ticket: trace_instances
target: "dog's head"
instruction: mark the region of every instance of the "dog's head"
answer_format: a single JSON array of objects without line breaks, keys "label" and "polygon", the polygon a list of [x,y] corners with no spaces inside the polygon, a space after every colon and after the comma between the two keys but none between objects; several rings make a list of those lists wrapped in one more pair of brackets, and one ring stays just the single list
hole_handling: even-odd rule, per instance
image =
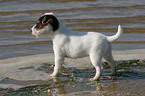
[{"label": "dog's head", "polygon": [[57,18],[55,17],[53,13],[46,13],[40,17],[37,21],[35,25],[32,27],[31,32],[32,30],[32,35],[36,36],[36,38],[40,37],[41,36],[49,34],[53,31],[54,33],[57,29],[58,31],[59,26],[59,22]]}]

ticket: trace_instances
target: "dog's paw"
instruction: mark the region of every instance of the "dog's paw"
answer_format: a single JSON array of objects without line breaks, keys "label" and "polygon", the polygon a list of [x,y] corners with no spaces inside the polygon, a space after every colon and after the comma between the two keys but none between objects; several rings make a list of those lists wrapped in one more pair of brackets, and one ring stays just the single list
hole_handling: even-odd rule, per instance
[{"label": "dog's paw", "polygon": [[48,77],[56,77],[58,75],[50,74],[52,75],[48,75]]},{"label": "dog's paw", "polygon": [[90,81],[99,81],[99,77],[98,79],[96,78],[91,78]]}]

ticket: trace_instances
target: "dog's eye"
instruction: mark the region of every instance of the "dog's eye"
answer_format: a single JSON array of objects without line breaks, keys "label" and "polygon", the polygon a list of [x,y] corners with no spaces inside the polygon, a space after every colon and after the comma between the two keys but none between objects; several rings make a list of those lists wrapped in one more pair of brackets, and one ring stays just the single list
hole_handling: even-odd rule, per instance
[{"label": "dog's eye", "polygon": [[43,25],[40,23],[38,23],[38,27],[41,27]]},{"label": "dog's eye", "polygon": [[37,23],[35,28],[40,29],[42,29],[44,27],[40,22],[38,23]]},{"label": "dog's eye", "polygon": [[44,26],[41,25],[37,28],[41,28],[40,29]]}]

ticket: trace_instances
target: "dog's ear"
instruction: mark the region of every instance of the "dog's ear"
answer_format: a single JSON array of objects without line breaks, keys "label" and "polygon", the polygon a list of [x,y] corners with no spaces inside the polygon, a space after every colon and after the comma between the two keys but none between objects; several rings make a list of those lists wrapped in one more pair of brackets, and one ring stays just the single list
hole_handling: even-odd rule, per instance
[{"label": "dog's ear", "polygon": [[55,16],[51,15],[47,15],[43,16],[41,20],[42,20],[42,25],[44,25],[44,26],[48,24],[49,23],[52,27],[53,31],[56,31],[59,27],[59,22]]}]

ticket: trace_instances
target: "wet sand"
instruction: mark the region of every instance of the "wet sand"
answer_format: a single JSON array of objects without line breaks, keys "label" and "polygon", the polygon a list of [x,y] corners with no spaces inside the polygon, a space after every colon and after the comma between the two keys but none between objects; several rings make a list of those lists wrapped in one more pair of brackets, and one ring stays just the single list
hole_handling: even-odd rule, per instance
[{"label": "wet sand", "polygon": [[115,76],[111,76],[110,73],[110,68],[107,63],[103,63],[104,69],[104,71],[100,80],[101,81],[90,81],[89,79],[94,76],[95,72],[95,71],[90,62],[88,57],[77,59],[66,59],[63,69],[63,72],[67,74],[67,76],[63,76],[61,75],[60,74],[58,78],[48,78],[47,75],[52,73],[54,65],[53,58],[54,60],[54,55],[50,53],[51,54],[43,54],[28,56],[14,58],[2,60],[0,62],[0,95],[5,96],[17,96],[21,95],[42,96],[49,96],[53,95],[64,96],[119,96],[144,96],[145,82],[144,84],[145,76],[145,49],[140,49],[142,50],[135,50],[117,51],[113,51],[113,53],[118,65],[117,75]]}]

